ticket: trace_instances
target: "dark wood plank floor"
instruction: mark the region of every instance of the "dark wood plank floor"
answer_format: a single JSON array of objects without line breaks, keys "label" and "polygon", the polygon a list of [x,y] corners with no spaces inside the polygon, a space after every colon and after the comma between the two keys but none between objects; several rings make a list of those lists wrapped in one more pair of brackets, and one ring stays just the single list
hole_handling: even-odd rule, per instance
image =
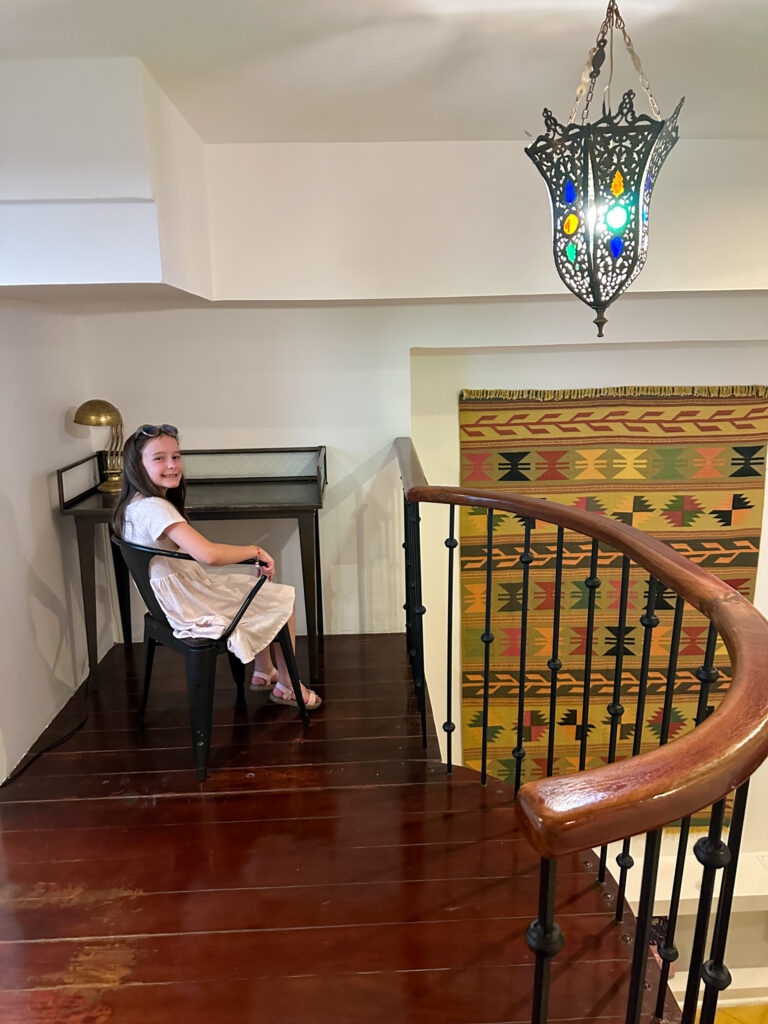
[{"label": "dark wood plank floor", "polygon": [[[100,693],[91,697],[88,724],[62,747],[45,755],[0,795],[0,1024],[326,1024],[507,1024],[529,1020],[533,960],[523,935],[536,910],[539,862],[515,828],[510,788],[495,781],[481,788],[474,773],[460,769],[449,779],[435,758],[435,741],[423,751],[402,636],[327,637],[323,653],[325,705],[306,732],[292,711],[249,693],[247,710],[237,710],[225,659],[220,659],[210,780],[200,785],[193,767],[181,658],[159,650],[145,731],[137,731],[137,684],[132,662],[116,647],[102,664]],[[550,1020],[621,1023],[633,928],[613,924],[609,910],[615,889],[597,886],[588,854],[560,862],[557,914],[568,941],[553,970]],[[83,699],[78,694],[48,730],[47,741],[76,724]]]}]

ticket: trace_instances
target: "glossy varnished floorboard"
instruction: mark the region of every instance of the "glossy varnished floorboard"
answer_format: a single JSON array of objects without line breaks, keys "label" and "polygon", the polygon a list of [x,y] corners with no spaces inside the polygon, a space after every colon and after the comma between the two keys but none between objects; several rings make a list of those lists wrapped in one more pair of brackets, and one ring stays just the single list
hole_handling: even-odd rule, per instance
[{"label": "glossy varnished floorboard", "polygon": [[[435,758],[435,744],[423,751],[402,636],[327,637],[323,651],[325,705],[306,732],[292,711],[249,693],[247,710],[237,710],[225,660],[220,658],[210,778],[200,785],[193,770],[182,660],[159,650],[145,731],[137,731],[137,685],[132,662],[116,647],[104,661],[86,727],[0,792],[0,854],[4,876],[0,901],[0,1024],[327,1024],[508,1024],[530,1020],[533,959],[523,936],[536,910],[539,861],[515,828],[510,787],[494,781],[482,789],[473,773],[459,769],[449,779]],[[623,991],[631,955],[631,927],[614,925],[608,909],[616,890],[596,885],[589,855],[566,858],[559,865],[557,916],[568,942],[553,968],[550,1021],[624,1021]],[[77,695],[47,732],[47,742],[76,725],[83,699]]]}]

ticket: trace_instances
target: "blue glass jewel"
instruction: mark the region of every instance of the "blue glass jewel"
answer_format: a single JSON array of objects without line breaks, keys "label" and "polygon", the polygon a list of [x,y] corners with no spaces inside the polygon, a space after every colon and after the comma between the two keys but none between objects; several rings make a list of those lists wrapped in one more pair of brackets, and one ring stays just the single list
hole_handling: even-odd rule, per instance
[{"label": "blue glass jewel", "polygon": [[576,200],[576,192],[575,187],[572,181],[568,180],[566,183],[564,191],[564,195],[566,203],[571,204]]},{"label": "blue glass jewel", "polygon": [[621,254],[624,246],[624,242],[622,238],[618,237],[611,238],[610,249],[613,257],[616,258]]}]

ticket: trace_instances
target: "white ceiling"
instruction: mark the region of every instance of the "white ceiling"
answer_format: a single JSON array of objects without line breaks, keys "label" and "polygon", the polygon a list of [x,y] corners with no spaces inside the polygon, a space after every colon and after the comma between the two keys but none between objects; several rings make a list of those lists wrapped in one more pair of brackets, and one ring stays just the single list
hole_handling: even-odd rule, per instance
[{"label": "white ceiling", "polygon": [[[517,139],[542,131],[541,110],[548,105],[562,121],[569,114],[584,62],[606,11],[604,0],[179,0],[0,0],[0,58],[138,56],[189,122],[206,142],[462,140]],[[681,95],[687,96],[680,122],[681,138],[768,138],[768,4],[763,0],[624,0],[620,8],[663,114],[670,114]],[[618,36],[613,107],[626,87],[641,88]]]}]

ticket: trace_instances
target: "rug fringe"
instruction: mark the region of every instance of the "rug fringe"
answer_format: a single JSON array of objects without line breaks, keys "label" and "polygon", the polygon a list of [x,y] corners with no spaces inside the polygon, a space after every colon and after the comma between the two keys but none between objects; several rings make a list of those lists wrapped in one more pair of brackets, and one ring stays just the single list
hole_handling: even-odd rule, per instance
[{"label": "rug fringe", "polygon": [[557,401],[579,399],[634,397],[713,397],[718,398],[739,397],[768,398],[768,385],[743,385],[739,386],[636,386],[597,388],[544,390],[540,389],[522,390],[496,389],[462,389],[459,394],[459,401],[516,400]]}]

